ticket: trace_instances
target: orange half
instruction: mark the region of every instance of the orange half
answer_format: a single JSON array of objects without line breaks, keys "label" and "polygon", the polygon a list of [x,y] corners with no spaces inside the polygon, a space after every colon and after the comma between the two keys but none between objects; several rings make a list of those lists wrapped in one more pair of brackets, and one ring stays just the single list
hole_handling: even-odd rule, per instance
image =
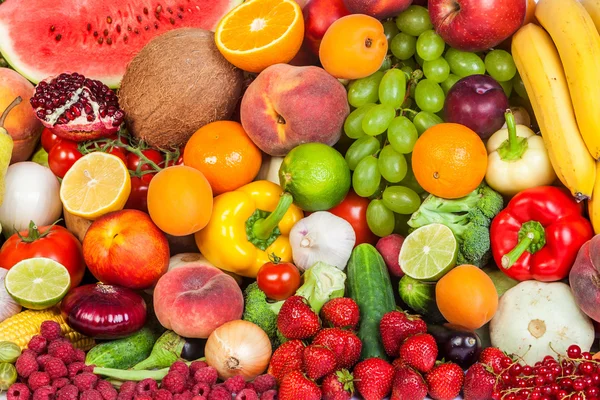
[{"label": "orange half", "polygon": [[301,47],[304,35],[304,22],[301,7],[293,0],[250,0],[233,9],[220,21],[216,29],[215,36],[216,45],[225,58],[235,66],[249,72],[259,73],[269,66],[279,63],[286,63],[292,60]]}]

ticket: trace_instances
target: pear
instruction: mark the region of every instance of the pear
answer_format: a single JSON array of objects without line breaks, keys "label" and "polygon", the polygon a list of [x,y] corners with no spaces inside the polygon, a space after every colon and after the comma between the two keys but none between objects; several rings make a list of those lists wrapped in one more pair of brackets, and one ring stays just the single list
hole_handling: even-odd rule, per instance
[{"label": "pear", "polygon": [[4,111],[0,117],[0,205],[2,205],[5,194],[5,176],[11,159],[14,143],[12,138],[4,127],[5,120],[12,109],[21,103],[22,99],[21,97],[17,97]]}]

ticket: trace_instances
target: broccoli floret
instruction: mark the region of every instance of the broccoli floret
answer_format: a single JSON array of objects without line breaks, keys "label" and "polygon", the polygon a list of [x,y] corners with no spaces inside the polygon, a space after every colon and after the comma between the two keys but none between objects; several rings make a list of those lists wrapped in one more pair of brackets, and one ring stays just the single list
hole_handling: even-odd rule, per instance
[{"label": "broccoli floret", "polygon": [[257,283],[254,282],[248,286],[244,292],[245,304],[243,315],[243,320],[251,322],[257,325],[264,330],[271,340],[272,344],[276,347],[278,339],[277,338],[277,315],[283,302],[269,303],[264,292],[259,289]]},{"label": "broccoli floret", "polygon": [[419,208],[411,217],[407,224],[412,228],[418,228],[433,223],[440,223],[449,227],[454,234],[459,245],[457,260],[458,264],[472,264],[482,267],[490,258],[490,245],[489,228],[491,221],[503,208],[503,197],[484,183],[475,190],[463,198],[455,199],[445,199],[429,195]]}]

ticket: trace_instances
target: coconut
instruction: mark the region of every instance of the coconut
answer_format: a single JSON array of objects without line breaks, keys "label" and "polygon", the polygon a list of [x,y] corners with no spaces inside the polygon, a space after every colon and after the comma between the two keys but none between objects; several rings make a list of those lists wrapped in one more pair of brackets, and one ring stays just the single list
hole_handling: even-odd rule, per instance
[{"label": "coconut", "polygon": [[122,81],[119,93],[119,102],[125,113],[128,128],[132,135],[144,141],[151,146],[165,149],[183,146],[197,129],[209,123],[230,118],[241,95],[243,80],[243,72],[232,65],[220,54],[214,42],[214,32],[192,28],[181,28],[163,34],[150,41],[133,59],[128,66]]}]

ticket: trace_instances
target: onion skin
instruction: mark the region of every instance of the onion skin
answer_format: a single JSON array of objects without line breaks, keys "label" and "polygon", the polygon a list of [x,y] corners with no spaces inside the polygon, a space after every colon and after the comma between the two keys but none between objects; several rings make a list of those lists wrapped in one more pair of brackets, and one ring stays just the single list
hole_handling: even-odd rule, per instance
[{"label": "onion skin", "polygon": [[209,336],[205,349],[206,362],[217,370],[220,379],[224,380],[237,375],[243,376],[246,381],[251,381],[267,369],[272,353],[271,343],[266,333],[259,327],[253,323],[241,320],[235,320],[226,323],[218,328]]},{"label": "onion skin", "polygon": [[97,284],[89,284],[72,289],[63,299],[60,306],[61,312],[67,324],[75,330],[87,336],[99,339],[115,339],[128,336],[142,328],[146,321],[146,304],[142,297],[131,289],[111,285]]}]

